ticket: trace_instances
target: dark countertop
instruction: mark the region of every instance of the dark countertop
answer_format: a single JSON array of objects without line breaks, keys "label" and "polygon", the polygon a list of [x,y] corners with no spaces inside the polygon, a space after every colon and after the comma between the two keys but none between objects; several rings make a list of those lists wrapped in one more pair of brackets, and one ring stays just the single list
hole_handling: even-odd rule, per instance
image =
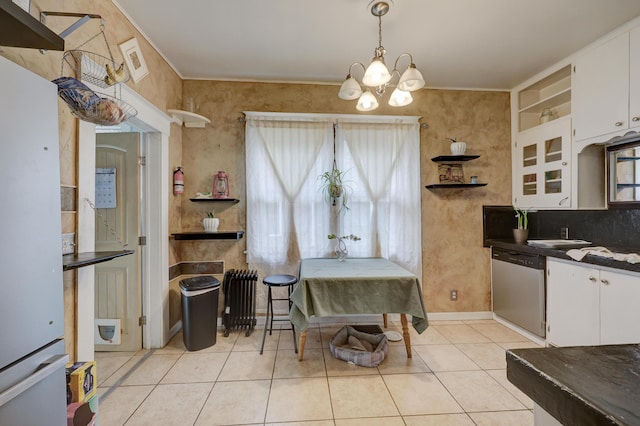
[{"label": "dark countertop", "polygon": [[507,350],[507,378],[541,407],[564,425],[640,425],[640,345],[620,345],[550,348],[517,349]]},{"label": "dark countertop", "polygon": [[[565,253],[570,249],[545,248],[523,244],[517,244],[511,239],[485,239],[485,246],[492,246],[510,250],[514,250],[525,253],[536,254],[548,257],[551,257],[575,261]],[[636,264],[616,260],[588,254],[580,262],[574,261],[579,264],[587,264],[597,266],[601,266],[640,273],[640,263]],[[639,249],[630,248],[605,246],[609,251],[617,253],[638,253]],[[589,247],[597,247],[601,246],[595,242]]]}]

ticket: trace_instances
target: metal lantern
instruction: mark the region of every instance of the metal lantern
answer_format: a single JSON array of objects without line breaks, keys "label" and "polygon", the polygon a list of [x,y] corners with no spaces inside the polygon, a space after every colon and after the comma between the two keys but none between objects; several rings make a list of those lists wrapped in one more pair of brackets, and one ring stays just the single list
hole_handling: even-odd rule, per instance
[{"label": "metal lantern", "polygon": [[229,178],[227,173],[223,171],[218,171],[218,173],[214,176],[213,191],[215,198],[229,198]]}]

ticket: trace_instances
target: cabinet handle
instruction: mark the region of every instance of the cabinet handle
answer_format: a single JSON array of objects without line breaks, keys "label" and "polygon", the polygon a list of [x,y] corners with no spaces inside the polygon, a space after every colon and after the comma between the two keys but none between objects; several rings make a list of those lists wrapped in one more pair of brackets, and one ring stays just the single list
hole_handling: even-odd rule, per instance
[{"label": "cabinet handle", "polygon": [[562,162],[562,166],[567,166],[568,163],[566,162]]},{"label": "cabinet handle", "polygon": [[625,122],[619,121],[615,123],[615,126],[618,127],[622,126],[624,123]]},{"label": "cabinet handle", "polygon": [[640,117],[638,116],[636,116],[632,118],[633,123],[634,122],[636,122],[640,121]]},{"label": "cabinet handle", "polygon": [[609,285],[610,283],[608,279],[601,279],[601,282],[606,285]]},{"label": "cabinet handle", "polygon": [[570,198],[568,197],[567,197],[563,198],[563,199],[559,201],[558,205],[561,206]]},{"label": "cabinet handle", "polygon": [[591,276],[588,278],[590,280],[588,281],[595,282],[597,281],[595,277]]}]

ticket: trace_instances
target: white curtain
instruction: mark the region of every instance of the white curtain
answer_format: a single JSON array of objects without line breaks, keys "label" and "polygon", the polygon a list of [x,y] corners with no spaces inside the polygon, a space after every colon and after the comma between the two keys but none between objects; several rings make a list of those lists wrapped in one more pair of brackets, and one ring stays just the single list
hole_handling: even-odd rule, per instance
[{"label": "white curtain", "polygon": [[[301,258],[329,256],[335,244],[326,238],[329,233],[344,235],[353,234],[361,237],[361,241],[347,241],[349,257],[379,256],[392,259],[421,278],[421,230],[419,125],[417,117],[344,116],[274,113],[246,113],[247,225],[247,259],[251,265],[269,273],[291,269]],[[318,176],[332,168],[335,147],[337,166],[344,172],[349,195],[349,209],[340,211],[325,200]]]},{"label": "white curtain", "polygon": [[276,272],[280,266],[295,263],[301,258],[319,256],[315,248],[325,243],[330,220],[323,197],[316,189],[316,178],[331,167],[333,156],[333,124],[329,119],[267,114],[263,115],[248,114],[246,125],[247,214],[247,261],[267,273]]},{"label": "white curtain", "polygon": [[349,244],[349,255],[383,257],[394,261],[421,277],[421,212],[419,123],[402,120],[387,122],[352,121],[340,118],[337,128],[336,139],[339,165],[347,174],[347,180],[351,180],[350,210],[340,218],[341,233],[359,235],[363,240]]}]

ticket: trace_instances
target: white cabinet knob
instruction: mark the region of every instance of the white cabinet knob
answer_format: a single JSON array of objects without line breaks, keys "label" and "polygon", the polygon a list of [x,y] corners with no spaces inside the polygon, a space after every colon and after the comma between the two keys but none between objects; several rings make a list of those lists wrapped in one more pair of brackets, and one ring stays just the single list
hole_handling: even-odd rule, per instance
[{"label": "white cabinet knob", "polygon": [[618,127],[622,126],[624,123],[625,122],[619,121],[615,123],[615,126]]},{"label": "white cabinet knob", "polygon": [[633,122],[637,122],[640,121],[640,117],[638,116],[634,116],[632,119]]},{"label": "white cabinet knob", "polygon": [[609,285],[610,284],[609,280],[605,279],[601,279],[601,282],[606,285]]},{"label": "white cabinet knob", "polygon": [[588,278],[590,280],[588,281],[595,282],[597,281],[595,277],[591,276]]}]

